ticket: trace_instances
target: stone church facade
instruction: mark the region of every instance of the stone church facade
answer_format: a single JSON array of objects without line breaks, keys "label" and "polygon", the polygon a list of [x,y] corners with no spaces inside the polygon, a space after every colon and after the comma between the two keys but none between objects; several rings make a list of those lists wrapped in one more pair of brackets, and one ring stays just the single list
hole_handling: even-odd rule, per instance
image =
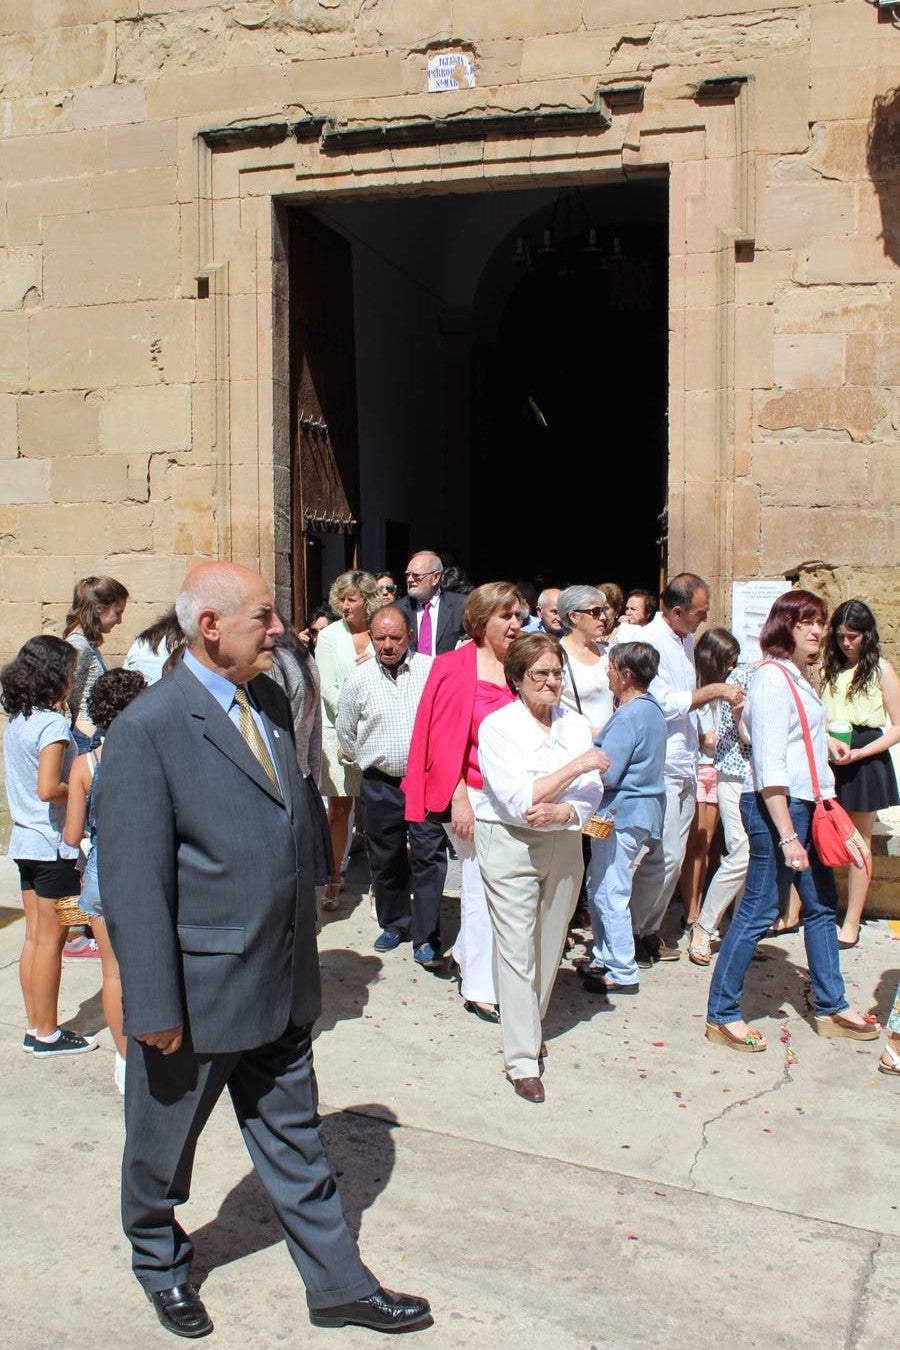
[{"label": "stone church facade", "polygon": [[[900,30],[867,0],[515,0],[5,0],[0,13],[0,576],[4,658],[30,633],[59,629],[75,577],[100,570],[121,578],[133,594],[119,646],[170,602],[190,560],[213,555],[246,561],[274,577],[286,606],[303,579],[302,538],[317,509],[302,493],[289,333],[291,318],[286,211],[294,204],[356,201],[607,183],[666,182],[668,195],[666,470],[667,567],[697,569],[713,581],[716,618],[728,620],[731,580],[799,575],[834,600],[858,593],[871,601],[896,659],[900,612],[897,564],[900,196],[900,133],[894,93],[900,85]],[[454,79],[428,87],[439,53]]]}]

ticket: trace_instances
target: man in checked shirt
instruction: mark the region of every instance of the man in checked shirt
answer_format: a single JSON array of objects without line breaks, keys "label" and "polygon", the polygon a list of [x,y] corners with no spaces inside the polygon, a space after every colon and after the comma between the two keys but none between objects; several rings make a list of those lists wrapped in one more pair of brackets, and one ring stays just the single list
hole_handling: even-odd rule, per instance
[{"label": "man in checked shirt", "polygon": [[407,756],[417,708],[431,665],[431,657],[408,651],[412,633],[407,614],[394,604],[377,609],[368,625],[377,660],[363,663],[345,680],[340,695],[335,729],[344,755],[362,768],[361,794],[367,850],[380,933],[373,946],[380,952],[392,951],[411,938],[415,963],[435,971],[444,964],[440,936],[440,909],[447,866],[446,833],[438,821],[407,822],[404,817],[405,800],[400,784],[407,767]]}]

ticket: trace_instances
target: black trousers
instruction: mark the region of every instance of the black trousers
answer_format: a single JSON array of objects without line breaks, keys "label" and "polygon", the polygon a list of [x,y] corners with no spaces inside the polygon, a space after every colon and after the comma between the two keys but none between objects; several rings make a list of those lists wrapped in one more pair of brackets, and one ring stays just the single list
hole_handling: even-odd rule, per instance
[{"label": "black trousers", "polygon": [[178,1051],[169,1056],[128,1038],[125,1105],[126,1135],[122,1175],[122,1222],[133,1249],[132,1267],[140,1284],[151,1293],[189,1281],[193,1246],[174,1216],[174,1206],[188,1200],[196,1143],[216,1103],[226,1085],[252,1162],[272,1201],[290,1253],[305,1283],[310,1308],[325,1308],[370,1295],[379,1284],[363,1264],[342,1211],[340,1197],[320,1135],[317,1086],[312,1058],[311,1028],[289,1026],[280,1038],[268,1045],[229,1054],[197,1055],[187,1039]]},{"label": "black trousers", "polygon": [[364,770],[361,789],[365,835],[378,921],[381,928],[394,927],[410,935],[415,946],[427,943],[440,948],[440,910],[447,867],[446,834],[442,825],[433,821],[409,822],[405,820],[405,798],[400,786],[400,780],[373,769]]}]

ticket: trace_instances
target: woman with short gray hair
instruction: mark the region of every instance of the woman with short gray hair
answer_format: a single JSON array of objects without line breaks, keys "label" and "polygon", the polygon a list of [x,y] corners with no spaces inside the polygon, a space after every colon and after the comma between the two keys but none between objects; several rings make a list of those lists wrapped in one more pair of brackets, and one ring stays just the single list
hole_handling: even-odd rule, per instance
[{"label": "woman with short gray hair", "polygon": [[560,700],[563,705],[581,713],[588,719],[595,737],[603,728],[613,713],[613,698],[609,686],[607,652],[604,636],[606,599],[603,591],[591,585],[574,585],[563,589],[558,600],[559,619],[564,632],[561,642],[566,657],[564,681]]}]

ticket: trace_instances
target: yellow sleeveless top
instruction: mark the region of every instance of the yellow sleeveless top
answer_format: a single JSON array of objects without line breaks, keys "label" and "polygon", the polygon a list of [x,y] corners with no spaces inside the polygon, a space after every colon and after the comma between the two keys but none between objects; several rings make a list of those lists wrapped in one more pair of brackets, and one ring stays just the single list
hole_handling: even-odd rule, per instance
[{"label": "yellow sleeveless top", "polygon": [[882,728],[888,721],[880,682],[876,679],[872,680],[863,691],[850,695],[849,688],[854,672],[852,667],[839,673],[834,686],[830,685],[823,687],[822,696],[828,722],[843,721],[859,727]]}]

